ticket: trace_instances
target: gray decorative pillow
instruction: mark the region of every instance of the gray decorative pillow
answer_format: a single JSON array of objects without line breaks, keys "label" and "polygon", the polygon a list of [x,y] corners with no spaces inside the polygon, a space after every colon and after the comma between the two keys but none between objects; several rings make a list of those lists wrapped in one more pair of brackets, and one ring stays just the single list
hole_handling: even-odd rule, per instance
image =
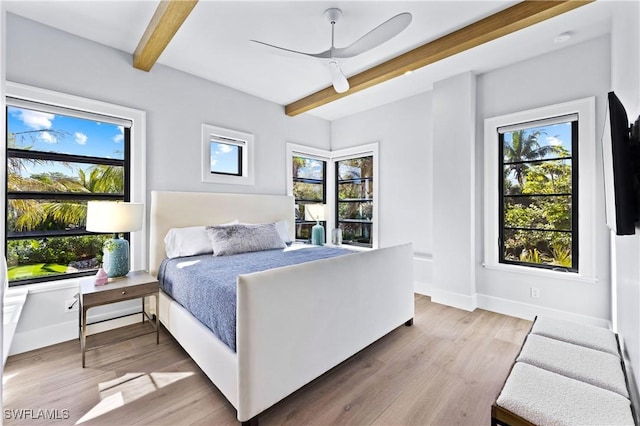
[{"label": "gray decorative pillow", "polygon": [[220,256],[273,249],[285,248],[286,246],[280,237],[274,223],[269,224],[239,224],[223,226],[208,226],[207,231],[213,247],[214,256]]}]

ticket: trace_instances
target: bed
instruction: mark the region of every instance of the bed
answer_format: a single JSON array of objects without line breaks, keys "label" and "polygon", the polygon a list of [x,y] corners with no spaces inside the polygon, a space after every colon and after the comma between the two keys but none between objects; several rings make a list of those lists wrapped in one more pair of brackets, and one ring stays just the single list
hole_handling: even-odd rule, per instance
[{"label": "bed", "polygon": [[[246,424],[256,424],[260,413],[399,326],[412,324],[414,312],[411,243],[398,246],[367,251],[237,276],[236,347],[235,352],[219,339],[204,325],[164,292],[160,292],[159,318],[161,322],[235,408],[238,420]],[[169,229],[198,225],[222,224],[235,220],[250,223],[271,223],[286,219],[292,234],[294,229],[294,197],[272,195],[151,191],[149,271],[155,275],[166,254],[163,240]]]}]

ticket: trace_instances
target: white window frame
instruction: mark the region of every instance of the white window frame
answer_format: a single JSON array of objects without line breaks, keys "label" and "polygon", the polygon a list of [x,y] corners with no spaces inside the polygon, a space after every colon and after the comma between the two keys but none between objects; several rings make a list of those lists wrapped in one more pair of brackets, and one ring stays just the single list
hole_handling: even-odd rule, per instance
[{"label": "white window frame", "polygon": [[[6,89],[5,96],[30,101],[107,116],[131,121],[131,145],[130,160],[131,188],[130,192],[131,202],[146,204],[146,112],[135,109],[81,97],[12,82],[6,82]],[[142,230],[130,233],[130,261],[132,270],[147,270],[147,245],[146,212]],[[77,283],[77,278],[69,278],[68,280],[56,280],[57,285],[65,285],[66,281]],[[6,136],[2,141],[2,151],[6,152]],[[46,282],[40,283],[28,284],[25,286],[43,286]],[[6,238],[6,230],[3,230],[2,237]]]},{"label": "white window frame", "polygon": [[[491,269],[564,279],[592,282],[596,282],[595,257],[595,211],[596,139],[595,96],[577,100],[485,119],[484,126],[484,147],[485,151],[484,166],[484,193],[485,197],[484,216],[484,267]],[[561,116],[565,116],[577,113],[578,117],[578,229],[579,236],[578,247],[579,252],[578,273],[549,270],[521,265],[512,265],[499,263],[499,248],[498,244],[499,232],[498,203],[500,202],[498,158],[499,146],[498,128]]]},{"label": "white window frame", "polygon": [[[326,202],[328,214],[327,222],[327,232],[330,236],[332,231],[336,226],[336,219],[335,215],[336,207],[336,185],[335,166],[336,162],[343,160],[368,156],[373,156],[374,189],[373,194],[372,225],[371,229],[373,234],[372,243],[372,249],[378,248],[379,244],[378,220],[379,206],[379,142],[374,142],[367,144],[341,149],[333,151],[316,148],[293,143],[287,143],[286,149],[287,181],[287,194],[293,197],[293,164],[292,160],[293,156],[302,156],[327,161],[327,171],[325,179]],[[358,249],[367,250],[370,248],[353,246]]]},{"label": "white window frame", "polygon": [[[288,142],[286,145],[286,171],[287,195],[293,196],[293,157],[297,156],[314,159],[326,162],[325,179],[326,211],[331,212],[335,210],[335,204],[329,192],[330,185],[335,182],[335,178],[331,172],[331,151]],[[329,238],[331,234],[331,231],[334,227],[335,221],[330,212],[325,220],[326,226],[325,232]]]},{"label": "white window frame", "polygon": [[[254,136],[248,133],[224,128],[207,124],[202,124],[202,183],[208,183],[250,185],[254,185],[255,180],[253,147],[254,145]],[[220,138],[220,142],[237,145],[242,147],[242,169],[240,176],[212,173],[211,170],[211,141]]]}]

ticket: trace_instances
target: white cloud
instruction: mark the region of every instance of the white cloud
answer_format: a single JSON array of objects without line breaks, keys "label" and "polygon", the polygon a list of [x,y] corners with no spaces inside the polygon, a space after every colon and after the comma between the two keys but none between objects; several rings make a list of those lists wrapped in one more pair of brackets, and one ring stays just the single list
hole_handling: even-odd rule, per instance
[{"label": "white cloud", "polygon": [[212,157],[210,167],[212,171],[215,166],[217,162],[217,159],[213,159]]},{"label": "white cloud", "polygon": [[76,144],[77,143],[80,145],[86,145],[86,143],[88,139],[87,135],[84,134],[80,132],[76,132],[75,135]]},{"label": "white cloud", "polygon": [[550,136],[546,138],[546,141],[551,145],[556,146],[560,146],[563,144],[562,140],[559,139],[555,136]]},{"label": "white cloud", "polygon": [[234,148],[230,145],[224,144],[218,144],[219,150],[219,152],[223,154],[230,153],[233,149]]},{"label": "white cloud", "polygon": [[45,132],[41,132],[40,136],[41,138],[44,142],[52,144],[57,143],[57,141],[56,137],[52,134],[48,132],[44,131]]},{"label": "white cloud", "polygon": [[124,127],[122,126],[118,126],[120,133],[113,137],[113,141],[116,143],[121,143],[124,139]]},{"label": "white cloud", "polygon": [[52,121],[55,117],[55,114],[41,112],[37,111],[27,110],[20,110],[19,119],[27,126],[33,129],[37,130],[50,129],[52,126]]}]

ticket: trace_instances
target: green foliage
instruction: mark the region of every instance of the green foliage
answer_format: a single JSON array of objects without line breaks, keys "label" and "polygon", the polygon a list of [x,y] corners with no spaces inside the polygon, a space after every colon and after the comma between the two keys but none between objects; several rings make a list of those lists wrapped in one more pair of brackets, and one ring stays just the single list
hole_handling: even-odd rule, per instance
[{"label": "green foliage", "polygon": [[[571,231],[572,227],[571,197],[550,195],[545,197],[535,196],[542,194],[570,194],[572,190],[572,178],[570,160],[553,160],[541,162],[525,162],[543,158],[549,154],[556,154],[559,158],[571,156],[562,146],[540,146],[538,140],[540,132],[517,131],[512,133],[513,142],[504,144],[505,166],[503,172],[504,192],[515,197],[505,197],[504,212],[504,227],[543,230]],[[503,248],[505,259],[529,263],[545,264],[572,267],[571,244],[571,234],[566,232],[544,232],[532,230],[506,231]]]},{"label": "green foliage", "polygon": [[14,267],[32,264],[45,263],[52,263],[66,265],[76,261],[92,259],[102,252],[102,248],[105,241],[112,237],[109,235],[88,235],[82,236],[59,237],[39,239],[9,240],[7,244],[7,261],[9,266]]},{"label": "green foliage", "polygon": [[520,261],[524,262],[533,263],[543,263],[543,258],[537,249],[531,249],[533,250],[525,249],[523,250],[520,255]]},{"label": "green foliage", "polygon": [[[9,158],[7,164],[7,190],[13,192],[30,191],[52,193],[51,199],[38,200],[34,199],[8,199],[7,214],[7,231],[17,233],[33,231],[70,230],[84,228],[86,221],[86,202],[70,200],[60,201],[56,200],[56,193],[111,193],[122,194],[124,190],[124,168],[118,166],[94,165],[84,170],[79,168],[77,177],[58,172],[42,173],[27,175],[31,165],[59,164],[74,169],[66,163],[20,158]],[[7,240],[7,259],[10,269],[9,274],[11,280],[63,273],[77,269],[81,270],[94,268],[99,262],[104,241],[111,239],[110,235],[77,236],[11,240]],[[30,138],[34,134],[26,132],[25,136],[8,133],[8,145],[12,147],[19,146],[26,151],[32,147],[25,144],[25,137]]]}]

